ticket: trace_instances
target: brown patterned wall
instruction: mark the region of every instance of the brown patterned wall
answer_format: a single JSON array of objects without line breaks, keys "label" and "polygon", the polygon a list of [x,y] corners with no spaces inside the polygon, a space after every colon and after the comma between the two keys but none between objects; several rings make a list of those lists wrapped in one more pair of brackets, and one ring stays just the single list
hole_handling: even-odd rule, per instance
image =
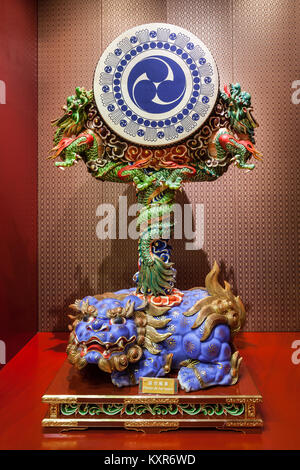
[{"label": "brown patterned wall", "polygon": [[297,22],[300,18],[300,3],[296,0],[192,0],[183,2],[178,0],[101,0],[53,0],[40,3],[39,10],[39,284],[40,330],[66,330],[67,304],[82,296],[125,287],[131,285],[131,275],[135,272],[137,259],[136,240],[98,240],[96,236],[96,208],[101,201],[117,205],[119,195],[127,195],[129,204],[134,202],[134,190],[126,185],[96,182],[80,164],[63,172],[57,169],[45,159],[51,145],[52,131],[49,121],[61,113],[60,108],[77,84],[91,88],[94,69],[101,52],[119,33],[139,24],[150,22],[167,22],[185,27],[201,38],[215,56],[220,75],[220,84],[237,81],[252,94],[256,117],[261,124],[257,132],[257,146],[264,154],[264,164],[258,163],[255,171],[247,174],[232,167],[220,180],[212,183],[187,184],[179,202],[203,203],[205,211],[205,235],[203,251],[185,251],[184,241],[174,240],[174,258],[178,272],[178,287],[188,288],[194,285],[203,285],[205,276],[215,258],[221,263],[223,277],[230,281],[248,308],[247,330],[300,330],[298,274],[298,216],[299,191],[297,185],[299,139],[297,135],[297,123],[300,107],[291,103],[291,83],[300,78],[299,61],[297,55]]}]

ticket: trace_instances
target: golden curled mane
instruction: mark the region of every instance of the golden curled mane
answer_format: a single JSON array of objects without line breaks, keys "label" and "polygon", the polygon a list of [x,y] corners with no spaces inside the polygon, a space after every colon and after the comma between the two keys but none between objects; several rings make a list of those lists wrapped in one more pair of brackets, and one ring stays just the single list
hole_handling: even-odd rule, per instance
[{"label": "golden curled mane", "polygon": [[[126,318],[133,318],[137,328],[137,344],[147,349],[151,354],[159,354],[160,350],[155,346],[169,337],[173,333],[158,333],[157,328],[164,328],[171,320],[171,318],[154,318],[154,316],[162,316],[169,308],[163,308],[155,307],[147,302],[146,299],[138,309],[134,310],[134,302],[128,301],[123,309],[114,309],[107,312],[108,317],[116,315],[125,317]],[[116,298],[121,298],[117,294]]]},{"label": "golden curled mane", "polygon": [[219,284],[218,277],[220,270],[218,265],[215,260],[212,270],[207,274],[205,281],[205,286],[207,291],[210,295],[196,302],[189,310],[184,313],[185,316],[190,316],[194,315],[198,312],[196,319],[191,329],[198,328],[205,320],[204,330],[200,341],[205,341],[210,335],[214,327],[219,324],[227,324],[230,328],[232,338],[244,325],[246,313],[244,306],[239,296],[234,296],[229,283],[225,281],[224,283],[225,287],[224,288]]}]

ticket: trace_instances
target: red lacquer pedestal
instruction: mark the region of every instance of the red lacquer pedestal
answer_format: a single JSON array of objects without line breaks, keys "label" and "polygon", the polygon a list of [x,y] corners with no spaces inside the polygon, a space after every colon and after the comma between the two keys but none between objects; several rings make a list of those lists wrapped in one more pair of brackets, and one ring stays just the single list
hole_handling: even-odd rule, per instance
[{"label": "red lacquer pedestal", "polygon": [[240,380],[236,385],[224,387],[216,387],[196,392],[187,393],[181,390],[176,395],[139,394],[137,386],[121,388],[117,388],[111,383],[109,375],[101,372],[96,368],[92,366],[79,371],[66,360],[42,399],[48,406],[48,412],[42,423],[44,427],[71,429],[98,427],[120,427],[130,430],[137,430],[152,433],[182,428],[211,427],[220,429],[239,428],[253,429],[261,427],[263,423],[256,409],[257,404],[262,402],[262,398],[255,385],[245,364],[241,366]]}]

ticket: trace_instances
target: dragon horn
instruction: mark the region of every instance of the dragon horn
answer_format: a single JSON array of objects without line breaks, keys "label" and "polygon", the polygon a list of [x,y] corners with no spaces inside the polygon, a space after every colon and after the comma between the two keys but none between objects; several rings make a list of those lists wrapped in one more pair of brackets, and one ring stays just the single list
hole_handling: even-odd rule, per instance
[{"label": "dragon horn", "polygon": [[226,84],[224,86],[224,90],[227,96],[230,97],[231,97],[231,95]]}]

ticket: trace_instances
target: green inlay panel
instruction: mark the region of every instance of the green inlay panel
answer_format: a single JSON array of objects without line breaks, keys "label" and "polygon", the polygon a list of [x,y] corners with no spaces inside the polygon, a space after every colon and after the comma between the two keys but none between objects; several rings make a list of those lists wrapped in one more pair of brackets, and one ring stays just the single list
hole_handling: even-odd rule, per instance
[{"label": "green inlay panel", "polygon": [[140,416],[149,413],[154,416],[161,415],[169,415],[186,414],[192,416],[200,414],[211,416],[220,416],[224,415],[239,416],[243,414],[245,410],[245,404],[232,403],[234,404],[180,404],[176,405],[172,404],[98,404],[60,404],[60,413],[65,416],[71,416],[75,415],[86,416],[91,416],[104,414],[112,416],[117,415]]}]

